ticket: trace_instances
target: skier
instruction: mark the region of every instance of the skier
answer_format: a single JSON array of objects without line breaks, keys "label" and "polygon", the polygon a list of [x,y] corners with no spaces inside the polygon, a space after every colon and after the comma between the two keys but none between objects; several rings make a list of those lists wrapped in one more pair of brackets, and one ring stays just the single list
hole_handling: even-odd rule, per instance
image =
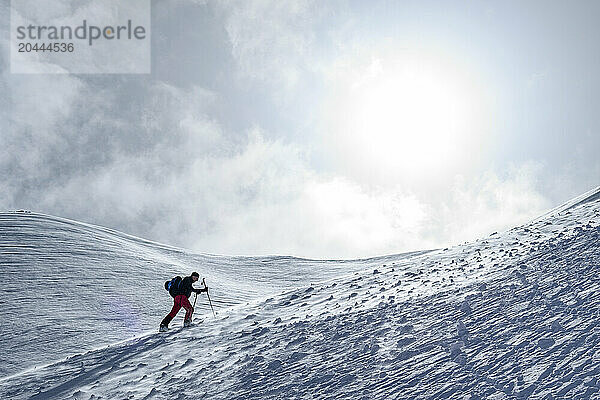
[{"label": "skier", "polygon": [[193,283],[197,282],[199,278],[199,274],[193,271],[191,275],[182,279],[180,287],[177,291],[172,290],[170,293],[174,298],[174,304],[171,312],[162,320],[159,331],[163,332],[168,330],[168,325],[177,314],[182,306],[186,311],[184,322],[184,327],[190,326],[193,312],[194,310],[188,299],[192,292],[199,293],[208,292],[208,287],[197,289],[193,288]]}]

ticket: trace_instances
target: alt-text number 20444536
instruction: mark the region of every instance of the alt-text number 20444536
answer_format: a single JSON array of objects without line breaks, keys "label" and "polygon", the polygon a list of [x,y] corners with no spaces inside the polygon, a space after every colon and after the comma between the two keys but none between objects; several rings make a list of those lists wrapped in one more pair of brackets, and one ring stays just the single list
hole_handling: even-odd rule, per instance
[{"label": "alt-text number 20444536", "polygon": [[17,42],[18,48],[18,52],[22,53],[25,52],[59,52],[63,53],[67,52],[71,53],[75,51],[75,47],[73,43],[40,43],[42,44],[34,43],[34,44],[27,42]]}]

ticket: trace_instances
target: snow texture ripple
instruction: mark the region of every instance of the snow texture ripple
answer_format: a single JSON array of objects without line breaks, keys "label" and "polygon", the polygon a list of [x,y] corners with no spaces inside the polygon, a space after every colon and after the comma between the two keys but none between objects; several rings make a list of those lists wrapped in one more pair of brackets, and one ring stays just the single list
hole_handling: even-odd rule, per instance
[{"label": "snow texture ripple", "polygon": [[[160,321],[170,311],[172,300],[164,289],[164,282],[176,275],[188,275],[195,270],[205,277],[211,291],[211,298],[216,311],[301,285],[320,282],[338,275],[355,271],[393,259],[401,259],[415,254],[380,257],[374,259],[342,261],[312,260],[281,256],[237,257],[193,253],[180,249],[162,245],[105,228],[50,216],[27,212],[0,213],[0,305],[4,324],[0,324],[0,346],[11,351],[0,351],[0,378],[88,350],[140,335],[157,328]],[[196,303],[196,315],[211,312],[205,295],[200,295]],[[171,325],[176,326],[183,324],[183,311]]]},{"label": "snow texture ripple", "polygon": [[389,260],[315,284],[302,284],[295,288],[233,306],[191,328],[174,330],[165,334],[151,333],[101,349],[72,356],[49,366],[37,368],[0,380],[0,398],[31,399],[109,399],[124,398],[147,399],[325,399],[600,399],[600,278],[600,205],[599,188],[584,197],[526,225],[467,244],[430,253]]}]

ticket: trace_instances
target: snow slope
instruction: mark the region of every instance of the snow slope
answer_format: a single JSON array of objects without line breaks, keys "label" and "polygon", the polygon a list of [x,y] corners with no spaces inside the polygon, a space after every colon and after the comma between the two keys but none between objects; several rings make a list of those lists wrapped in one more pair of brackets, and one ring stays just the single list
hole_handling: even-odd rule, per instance
[{"label": "snow slope", "polygon": [[34,369],[0,380],[0,398],[63,399],[125,399],[253,399],[273,398],[446,399],[600,399],[600,325],[599,321],[600,211],[600,187],[576,201],[526,225],[461,246],[397,259],[382,260],[376,265],[313,285],[303,284],[294,289],[222,310],[216,319],[208,318],[203,324],[162,334],[150,333],[111,346],[70,357],[47,367]]},{"label": "snow slope", "polygon": [[[0,378],[31,367],[49,363],[77,353],[126,339],[155,329],[172,306],[172,301],[163,287],[164,281],[176,275],[189,275],[194,269],[206,278],[216,310],[312,282],[319,282],[340,274],[363,269],[389,259],[400,259],[409,255],[383,257],[367,260],[337,261],[322,261],[276,256],[254,257],[233,257],[191,253],[184,250],[162,245],[104,228],[55,217],[27,212],[0,213],[0,306],[3,322],[0,326],[0,347],[11,351],[0,351]],[[209,310],[206,297],[200,297],[195,307],[200,314]],[[172,324],[181,325],[182,313]]]}]

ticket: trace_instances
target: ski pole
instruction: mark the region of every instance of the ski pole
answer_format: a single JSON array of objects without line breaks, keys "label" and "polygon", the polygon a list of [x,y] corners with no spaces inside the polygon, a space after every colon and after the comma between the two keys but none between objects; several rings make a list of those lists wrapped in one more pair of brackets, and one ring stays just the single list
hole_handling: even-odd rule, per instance
[{"label": "ski pole", "polygon": [[195,293],[195,297],[194,302],[192,308],[192,310],[195,310],[195,306],[197,298],[197,293]]},{"label": "ski pole", "polygon": [[213,315],[216,319],[216,315],[212,304],[208,290],[208,289],[205,282],[205,278],[204,277],[202,282],[203,284],[207,289],[206,294],[207,292],[207,297],[209,301],[210,306],[213,313]]}]

